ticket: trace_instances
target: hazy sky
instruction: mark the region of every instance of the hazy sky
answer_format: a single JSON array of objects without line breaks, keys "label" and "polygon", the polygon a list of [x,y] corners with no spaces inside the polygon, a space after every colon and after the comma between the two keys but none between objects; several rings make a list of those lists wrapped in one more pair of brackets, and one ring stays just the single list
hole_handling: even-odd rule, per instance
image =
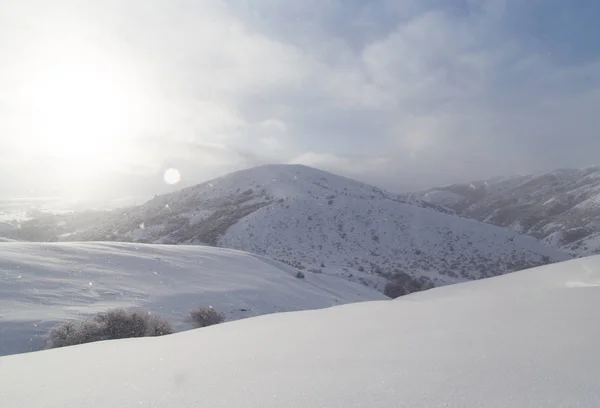
[{"label": "hazy sky", "polygon": [[168,167],[179,168],[184,186],[233,170],[269,162],[309,164],[399,191],[498,175],[600,163],[600,2],[596,0],[301,0],[153,0],[54,1],[0,0],[0,196],[103,192],[116,195],[146,193],[163,188],[162,173]]}]

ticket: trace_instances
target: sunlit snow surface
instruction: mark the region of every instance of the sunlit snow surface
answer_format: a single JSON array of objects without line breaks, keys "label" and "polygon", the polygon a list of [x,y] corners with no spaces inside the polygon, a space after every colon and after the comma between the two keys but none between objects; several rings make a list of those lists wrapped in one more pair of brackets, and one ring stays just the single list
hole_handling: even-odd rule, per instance
[{"label": "sunlit snow surface", "polygon": [[572,261],[495,278],[435,289],[394,300],[355,304],[320,310],[263,316],[159,338],[116,341],[0,358],[0,406],[13,408],[196,407],[230,408],[331,407],[349,408],[412,407],[499,407],[600,407],[600,287],[600,257]]},{"label": "sunlit snow surface", "polygon": [[304,280],[296,278],[297,269],[239,251],[199,246],[173,246],[108,243],[66,243],[52,244],[15,242],[0,244],[0,355],[37,350],[42,346],[43,336],[51,326],[66,319],[77,319],[114,307],[139,307],[168,318],[178,330],[190,329],[186,319],[191,309],[201,306],[212,306],[231,320],[271,313],[319,308],[366,300],[387,299],[384,295],[372,289],[331,276],[306,272]]}]

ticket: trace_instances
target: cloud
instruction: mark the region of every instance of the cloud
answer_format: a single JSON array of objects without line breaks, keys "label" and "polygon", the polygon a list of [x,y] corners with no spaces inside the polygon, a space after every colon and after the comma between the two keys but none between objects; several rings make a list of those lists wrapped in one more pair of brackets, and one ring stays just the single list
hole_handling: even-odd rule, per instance
[{"label": "cloud", "polygon": [[[244,2],[210,0],[77,2],[62,0],[49,7],[45,1],[8,1],[12,14],[0,22],[0,51],[11,61],[0,69],[0,147],[19,159],[19,167],[31,174],[53,164],[23,147],[22,123],[14,109],[14,95],[32,67],[40,67],[46,44],[61,44],[73,53],[85,48],[127,79],[123,83],[144,118],[122,142],[129,156],[119,164],[118,172],[155,180],[147,184],[159,190],[161,172],[165,166],[180,166],[184,180],[190,183],[243,167],[270,162],[298,162],[321,167],[393,189],[401,190],[547,168],[593,164],[600,144],[597,134],[600,120],[594,109],[600,102],[600,50],[593,40],[600,32],[589,16],[598,8],[593,1],[584,0],[576,9],[556,0],[535,5],[514,0],[389,1],[349,2],[338,0],[291,2],[272,0]],[[28,177],[24,184],[36,184]]]}]

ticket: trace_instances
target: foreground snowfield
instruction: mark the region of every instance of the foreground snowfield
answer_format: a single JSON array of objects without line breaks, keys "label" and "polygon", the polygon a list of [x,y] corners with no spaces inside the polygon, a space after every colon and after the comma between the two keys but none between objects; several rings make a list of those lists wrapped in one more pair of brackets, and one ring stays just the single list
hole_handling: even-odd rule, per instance
[{"label": "foreground snowfield", "polygon": [[286,265],[243,252],[225,249],[197,246],[140,245],[119,243],[60,243],[56,244],[8,242],[0,244],[0,355],[39,350],[43,342],[43,336],[51,326],[66,319],[78,319],[112,307],[140,307],[168,318],[177,330],[190,329],[186,319],[191,309],[200,306],[212,306],[231,320],[270,313],[320,308],[358,301],[387,299],[384,295],[364,286],[326,275],[305,272],[305,279],[296,279],[297,270]]},{"label": "foreground snowfield", "polygon": [[599,407],[600,400],[600,257],[576,260],[489,279],[435,289],[389,301],[370,302],[312,311],[267,315],[158,338],[114,341],[0,358],[0,407],[32,408],[219,407],[277,408],[282,407],[424,407]]}]

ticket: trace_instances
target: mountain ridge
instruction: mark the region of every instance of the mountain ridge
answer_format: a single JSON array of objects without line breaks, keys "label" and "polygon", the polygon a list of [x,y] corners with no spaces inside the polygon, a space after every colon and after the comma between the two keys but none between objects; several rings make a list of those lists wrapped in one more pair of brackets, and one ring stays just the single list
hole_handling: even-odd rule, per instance
[{"label": "mountain ridge", "polygon": [[405,194],[402,198],[423,200],[435,205],[446,207],[465,217],[508,228],[536,237],[548,245],[578,256],[600,253],[600,165],[578,169],[559,169],[530,175],[469,182],[429,189],[421,192]]},{"label": "mountain ridge", "polygon": [[108,240],[170,244],[201,244],[239,249],[282,261],[301,269],[340,276],[381,290],[389,278],[409,276],[419,281],[410,285],[428,287],[497,275],[546,263],[567,259],[568,256],[541,244],[534,239],[511,231],[453,215],[453,212],[411,196],[405,200],[380,188],[302,165],[266,165],[236,172],[174,193],[158,196],[144,204],[114,216],[95,226],[66,236],[64,240]]}]

